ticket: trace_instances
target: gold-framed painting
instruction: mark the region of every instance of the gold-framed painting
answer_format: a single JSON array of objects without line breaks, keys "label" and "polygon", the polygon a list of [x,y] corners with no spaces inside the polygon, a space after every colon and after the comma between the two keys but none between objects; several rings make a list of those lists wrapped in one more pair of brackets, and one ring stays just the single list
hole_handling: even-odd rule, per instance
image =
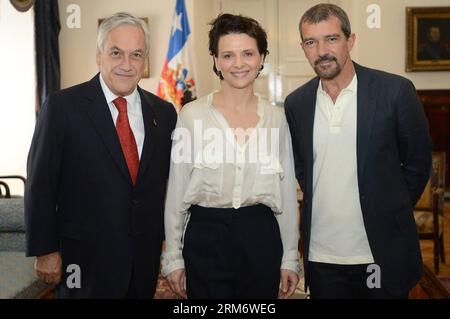
[{"label": "gold-framed painting", "polygon": [[[149,64],[150,64],[149,56],[148,55],[144,71],[142,78],[149,78],[150,76]],[[146,23],[147,27],[148,29],[149,27],[148,19],[147,17],[143,17],[139,19],[141,19]],[[98,19],[98,27],[103,22],[104,18],[100,18],[102,19]]]},{"label": "gold-framed painting", "polygon": [[406,72],[421,71],[450,71],[450,7],[406,7],[406,36],[407,40],[406,55]]},{"label": "gold-framed painting", "polygon": [[25,12],[27,11],[34,5],[35,1],[36,0],[10,0],[11,4],[19,11],[21,12]]}]

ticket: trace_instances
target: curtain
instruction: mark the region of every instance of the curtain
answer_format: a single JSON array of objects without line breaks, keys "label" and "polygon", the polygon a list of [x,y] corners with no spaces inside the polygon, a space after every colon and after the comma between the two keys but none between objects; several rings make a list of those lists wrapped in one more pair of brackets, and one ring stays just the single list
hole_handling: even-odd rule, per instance
[{"label": "curtain", "polygon": [[59,46],[58,38],[61,26],[60,24],[58,2],[57,0],[36,0],[35,5],[35,41],[36,59],[37,93],[36,114],[38,114],[42,105],[49,93],[56,91],[60,89],[60,69]]}]

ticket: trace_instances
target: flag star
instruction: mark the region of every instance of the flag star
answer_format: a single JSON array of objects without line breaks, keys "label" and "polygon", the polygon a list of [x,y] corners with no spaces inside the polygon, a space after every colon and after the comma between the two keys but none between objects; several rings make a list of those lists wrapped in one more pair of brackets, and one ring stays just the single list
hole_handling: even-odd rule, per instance
[{"label": "flag star", "polygon": [[182,18],[182,12],[178,13],[180,14],[175,14],[173,23],[172,32],[172,37],[177,30],[183,31],[182,26],[181,20]]}]

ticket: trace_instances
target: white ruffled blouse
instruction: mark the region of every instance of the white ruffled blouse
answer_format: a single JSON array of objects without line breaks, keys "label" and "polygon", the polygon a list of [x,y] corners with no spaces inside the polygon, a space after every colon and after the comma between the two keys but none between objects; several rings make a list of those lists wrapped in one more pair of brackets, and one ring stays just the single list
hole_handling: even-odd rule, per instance
[{"label": "white ruffled blouse", "polygon": [[298,213],[296,185],[291,139],[283,108],[277,107],[258,96],[259,100],[257,113],[259,117],[257,127],[247,133],[246,143],[237,143],[233,131],[222,114],[212,104],[213,92],[184,106],[179,114],[177,127],[172,136],[173,140],[170,170],[165,210],[165,250],[162,256],[162,273],[164,277],[176,269],[185,268],[182,254],[184,231],[189,220],[188,208],[192,205],[219,208],[237,208],[259,204],[263,204],[271,208],[275,215],[279,224],[284,253],[281,268],[299,272],[298,243]]}]

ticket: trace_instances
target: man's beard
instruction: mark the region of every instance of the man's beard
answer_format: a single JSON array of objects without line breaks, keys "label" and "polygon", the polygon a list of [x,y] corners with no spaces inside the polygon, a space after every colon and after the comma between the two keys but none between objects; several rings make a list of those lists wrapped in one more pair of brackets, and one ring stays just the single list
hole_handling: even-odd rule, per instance
[{"label": "man's beard", "polygon": [[[342,69],[341,65],[339,64],[336,57],[328,55],[326,55],[318,58],[314,63],[314,70],[319,77],[323,79],[327,79],[327,80],[335,78],[341,71]],[[325,68],[320,68],[319,63],[323,62],[326,61],[335,62],[335,66],[332,65]]]}]

